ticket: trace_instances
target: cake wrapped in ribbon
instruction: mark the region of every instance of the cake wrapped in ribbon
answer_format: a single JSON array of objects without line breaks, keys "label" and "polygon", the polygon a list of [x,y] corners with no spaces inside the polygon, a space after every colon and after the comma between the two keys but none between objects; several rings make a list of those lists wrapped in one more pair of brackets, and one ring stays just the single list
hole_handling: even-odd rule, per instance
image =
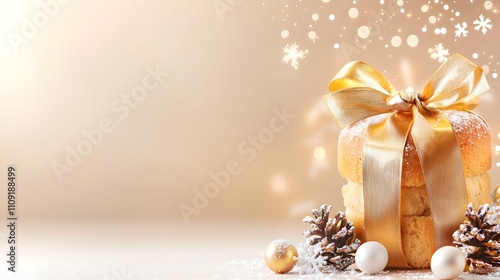
[{"label": "cake wrapped in ribbon", "polygon": [[422,91],[397,91],[382,74],[368,64],[361,62],[351,62],[344,66],[329,84],[330,93],[322,97],[341,128],[338,145],[338,171],[348,182],[342,189],[347,218],[355,224],[358,238],[364,241],[379,241],[389,250],[389,267],[412,268],[428,268],[433,253],[440,247],[452,244],[452,234],[464,219],[463,215],[469,203],[473,203],[475,207],[490,202],[490,185],[488,171],[491,166],[491,149],[489,128],[484,120],[472,111],[478,104],[479,95],[486,92],[489,88],[481,68],[459,55],[453,55],[432,75]]}]

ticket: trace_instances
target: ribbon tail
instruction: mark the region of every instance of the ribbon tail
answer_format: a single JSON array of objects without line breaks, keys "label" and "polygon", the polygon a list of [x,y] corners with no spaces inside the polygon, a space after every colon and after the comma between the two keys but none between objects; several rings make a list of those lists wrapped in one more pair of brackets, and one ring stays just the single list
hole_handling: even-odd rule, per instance
[{"label": "ribbon tail", "polygon": [[436,244],[437,248],[447,245],[452,245],[452,234],[463,220],[463,215],[467,206],[467,192],[460,149],[449,120],[443,113],[438,112],[422,115],[416,106],[413,109],[414,122],[411,133],[414,140],[423,172],[433,217],[436,237]]},{"label": "ribbon tail", "polygon": [[400,213],[402,161],[406,139],[412,123],[411,116],[405,114],[393,113],[385,120],[368,128],[365,143],[362,167],[364,201],[365,229],[367,240],[372,240],[380,242],[386,247],[389,253],[389,261],[388,266],[393,267],[409,268],[402,246]]}]

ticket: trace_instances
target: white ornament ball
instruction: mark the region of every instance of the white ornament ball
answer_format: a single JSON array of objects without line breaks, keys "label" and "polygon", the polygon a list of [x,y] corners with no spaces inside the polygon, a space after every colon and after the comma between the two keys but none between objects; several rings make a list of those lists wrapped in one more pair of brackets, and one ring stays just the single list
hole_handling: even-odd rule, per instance
[{"label": "white ornament ball", "polygon": [[464,254],[458,248],[450,246],[444,246],[437,250],[433,255],[431,259],[431,269],[435,276],[441,279],[454,279],[461,275],[464,269],[466,263]]},{"label": "white ornament ball", "polygon": [[367,274],[375,274],[383,271],[387,265],[388,261],[388,251],[381,243],[373,241],[368,241],[370,242],[363,243],[358,249],[355,256],[356,265],[361,271]]}]

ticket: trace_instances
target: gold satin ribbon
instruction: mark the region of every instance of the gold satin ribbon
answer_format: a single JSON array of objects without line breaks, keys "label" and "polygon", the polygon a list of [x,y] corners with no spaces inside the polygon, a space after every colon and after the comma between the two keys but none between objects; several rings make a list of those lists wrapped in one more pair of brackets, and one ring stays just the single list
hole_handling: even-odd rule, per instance
[{"label": "gold satin ribbon", "polygon": [[409,133],[413,138],[423,172],[433,217],[437,248],[452,244],[452,233],[463,220],[463,214],[467,206],[467,192],[460,150],[451,125],[443,110],[473,110],[478,104],[478,96],[489,89],[488,84],[481,68],[477,66],[462,56],[457,54],[450,57],[430,78],[421,93],[396,91],[384,76],[368,64],[361,62],[351,62],[345,65],[329,84],[330,93],[322,97],[341,128],[368,117],[381,114],[386,116],[382,121],[367,128],[362,164],[364,200],[365,229],[367,240],[375,240],[383,244],[389,252],[389,267],[409,267],[402,248],[400,216],[401,180],[404,149]]}]

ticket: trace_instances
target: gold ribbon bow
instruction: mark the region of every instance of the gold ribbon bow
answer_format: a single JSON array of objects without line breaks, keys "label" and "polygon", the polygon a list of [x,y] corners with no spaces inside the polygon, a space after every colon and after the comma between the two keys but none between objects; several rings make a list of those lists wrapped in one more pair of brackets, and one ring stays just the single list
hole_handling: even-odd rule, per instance
[{"label": "gold ribbon bow", "polygon": [[341,128],[371,116],[385,114],[386,118],[382,121],[367,128],[362,166],[364,201],[365,229],[367,240],[375,240],[382,243],[389,251],[389,267],[409,267],[402,249],[400,225],[400,208],[402,159],[407,138],[410,132],[414,141],[422,168],[434,221],[437,248],[452,243],[452,233],[463,220],[463,214],[467,205],[467,194],[460,150],[451,125],[443,110],[473,110],[478,104],[478,96],[490,89],[481,69],[462,56],[457,54],[450,57],[431,77],[421,93],[396,91],[387,79],[370,65],[362,62],[351,62],[344,66],[329,84],[330,93],[322,97]]}]

